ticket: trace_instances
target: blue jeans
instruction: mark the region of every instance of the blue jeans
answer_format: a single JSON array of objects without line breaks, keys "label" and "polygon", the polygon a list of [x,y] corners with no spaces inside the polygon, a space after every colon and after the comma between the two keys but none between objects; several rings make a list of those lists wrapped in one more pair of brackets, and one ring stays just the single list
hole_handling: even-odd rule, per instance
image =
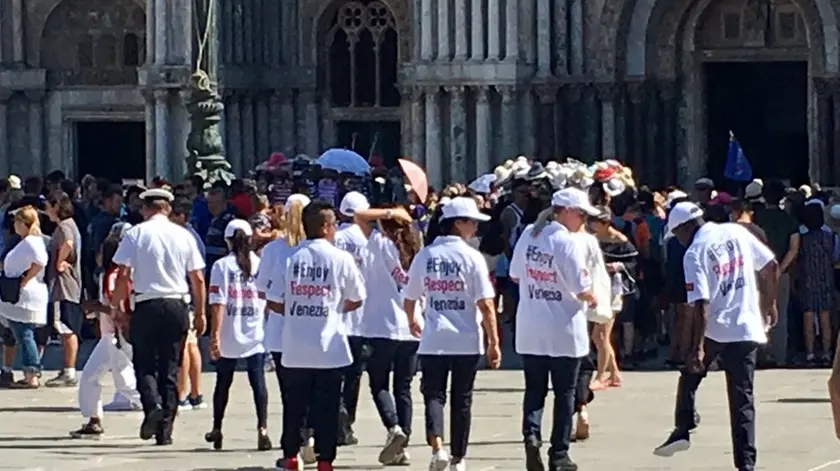
[{"label": "blue jeans", "polygon": [[36,325],[9,320],[9,328],[13,334],[20,351],[23,371],[27,373],[35,373],[39,372],[41,368],[39,351],[35,339],[35,335]]},{"label": "blue jeans", "polygon": [[[222,357],[215,362],[216,374],[216,383],[213,398],[213,428],[221,431],[222,423],[229,398],[230,389],[239,359]],[[264,371],[265,363],[265,354],[259,353],[242,359],[246,364],[248,379],[252,390],[257,419],[257,429],[267,428],[267,390]]]}]

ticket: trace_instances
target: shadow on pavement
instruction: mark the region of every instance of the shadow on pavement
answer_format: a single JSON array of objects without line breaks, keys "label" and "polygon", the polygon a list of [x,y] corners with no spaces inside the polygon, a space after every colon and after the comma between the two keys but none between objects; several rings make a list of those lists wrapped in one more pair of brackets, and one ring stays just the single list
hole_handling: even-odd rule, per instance
[{"label": "shadow on pavement", "polygon": [[779,398],[772,402],[784,404],[808,404],[827,403],[831,402],[829,398]]},{"label": "shadow on pavement", "polygon": [[21,412],[44,413],[65,413],[78,412],[78,407],[66,406],[16,406],[12,407],[0,407],[0,413],[7,412]]}]

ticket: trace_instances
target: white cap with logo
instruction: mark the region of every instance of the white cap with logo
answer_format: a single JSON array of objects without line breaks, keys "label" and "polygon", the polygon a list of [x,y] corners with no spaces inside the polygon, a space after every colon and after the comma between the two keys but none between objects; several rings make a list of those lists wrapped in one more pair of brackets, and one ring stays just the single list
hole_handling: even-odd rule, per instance
[{"label": "white cap with logo", "polygon": [[686,223],[703,217],[704,213],[703,209],[696,204],[691,202],[680,202],[673,206],[669,213],[666,228],[665,238],[669,238],[673,236],[673,231],[678,227]]},{"label": "white cap with logo", "polygon": [[246,221],[242,219],[232,219],[225,228],[224,235],[225,238],[232,238],[238,229],[243,231],[245,235],[249,237],[253,235],[253,231],[251,225]]},{"label": "white cap with logo", "polygon": [[351,191],[344,196],[339,206],[339,212],[345,216],[352,217],[356,211],[361,211],[369,209],[370,205],[366,197],[362,193],[355,191]]},{"label": "white cap with logo", "polygon": [[570,187],[556,192],[552,196],[552,206],[565,208],[582,210],[587,214],[593,216],[597,216],[602,213],[590,203],[588,196],[585,192],[579,189]]},{"label": "white cap with logo", "polygon": [[490,216],[480,212],[474,199],[467,197],[457,197],[452,199],[443,206],[441,219],[463,218],[481,221],[486,221],[490,220]]}]

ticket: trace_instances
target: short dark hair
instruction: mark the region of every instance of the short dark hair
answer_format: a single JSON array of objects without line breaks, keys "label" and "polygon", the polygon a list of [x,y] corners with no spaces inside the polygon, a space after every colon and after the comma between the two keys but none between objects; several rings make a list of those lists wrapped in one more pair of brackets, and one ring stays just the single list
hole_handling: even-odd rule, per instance
[{"label": "short dark hair", "polygon": [[121,186],[117,184],[110,184],[103,190],[102,196],[104,199],[108,199],[118,195],[122,197],[123,191]]},{"label": "short dark hair", "polygon": [[50,183],[59,183],[66,179],[66,176],[64,172],[60,170],[55,170],[47,174],[46,181]]},{"label": "short dark hair", "polygon": [[55,191],[49,197],[49,204],[56,208],[56,212],[58,219],[62,221],[74,217],[74,209],[71,197],[66,193],[62,191]]},{"label": "short dark hair", "polygon": [[302,216],[302,220],[304,231],[308,239],[315,239],[323,237],[322,228],[326,224],[328,212],[334,212],[334,206],[328,202],[321,200],[316,200],[307,205],[304,210]]},{"label": "short dark hair", "polygon": [[810,204],[805,204],[802,210],[802,223],[808,230],[813,231],[819,230],[825,223],[824,206],[815,202]]},{"label": "short dark hair", "polygon": [[41,194],[43,187],[43,181],[40,177],[36,176],[32,176],[26,178],[23,184],[23,189],[25,194],[33,195],[37,194]]},{"label": "short dark hair", "polygon": [[127,189],[125,194],[128,199],[132,194],[136,194],[139,198],[139,195],[143,193],[145,190],[144,188],[138,185],[132,185]]},{"label": "short dark hair", "polygon": [[172,214],[177,215],[183,215],[189,217],[192,211],[192,202],[188,198],[180,197],[174,200],[171,206],[172,208]]},{"label": "short dark hair", "polygon": [[191,183],[196,189],[200,191],[204,189],[205,182],[204,178],[199,175],[195,175],[189,176],[189,180]]},{"label": "short dark hair", "polygon": [[68,179],[61,180],[60,187],[61,191],[62,191],[68,195],[72,198],[75,196],[78,190],[79,186],[76,182]]}]

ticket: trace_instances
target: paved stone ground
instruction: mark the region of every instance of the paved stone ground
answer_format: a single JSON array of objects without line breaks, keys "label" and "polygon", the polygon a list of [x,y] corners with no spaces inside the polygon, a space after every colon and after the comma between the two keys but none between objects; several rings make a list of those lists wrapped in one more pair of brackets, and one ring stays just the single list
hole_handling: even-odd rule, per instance
[{"label": "paved stone ground", "polygon": [[[211,410],[183,412],[177,422],[174,446],[161,448],[136,439],[140,416],[136,413],[108,414],[105,421],[108,437],[98,441],[70,441],[67,432],[82,423],[76,408],[76,390],[0,391],[0,470],[116,471],[247,470],[271,469],[280,451],[256,452],[252,400],[245,375],[238,372],[224,430],[226,451],[210,452],[202,437],[211,424]],[[650,451],[664,439],[671,426],[676,373],[626,373],[624,388],[599,393],[591,408],[593,438],[587,443],[573,445],[572,455],[583,471],[726,470],[732,468],[723,374],[712,373],[698,394],[702,423],[691,450],[670,459],[654,457]],[[759,469],[777,471],[840,471],[840,448],[833,432],[825,387],[826,371],[760,371],[757,376]],[[523,470],[519,428],[522,387],[521,373],[512,371],[483,371],[478,378],[468,462],[472,471]],[[352,448],[340,448],[337,469],[378,470],[376,458],[385,434],[365,387],[356,428],[361,444]],[[417,441],[410,449],[414,462],[410,470],[426,470],[427,450]],[[279,436],[280,407],[276,393],[270,404],[270,432],[273,440]],[[422,430],[423,416],[422,401],[415,400],[415,429]],[[203,374],[204,390],[210,397],[214,380],[211,372]],[[108,398],[112,390],[109,386],[105,393]]]}]

